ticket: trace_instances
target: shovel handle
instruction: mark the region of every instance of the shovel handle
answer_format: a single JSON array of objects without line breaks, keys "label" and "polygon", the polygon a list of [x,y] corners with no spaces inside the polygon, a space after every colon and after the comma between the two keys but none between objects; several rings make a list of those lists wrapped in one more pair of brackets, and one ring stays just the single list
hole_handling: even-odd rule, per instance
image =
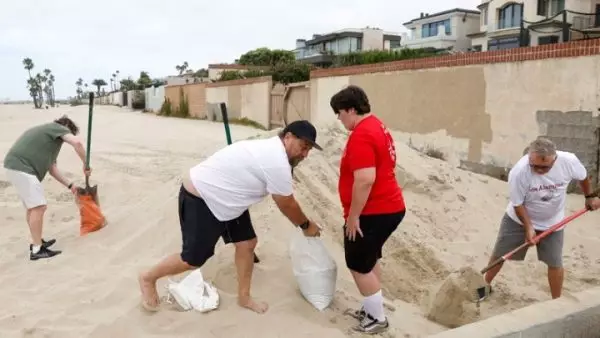
[{"label": "shovel handle", "polygon": [[[534,241],[537,242],[571,221],[589,211],[585,208],[584,208],[565,218],[561,221],[534,237]],[[488,266],[481,270],[481,274],[485,273],[494,267],[505,261],[511,257],[517,252],[521,250],[530,245],[528,242],[526,242],[499,258],[494,261]]]}]

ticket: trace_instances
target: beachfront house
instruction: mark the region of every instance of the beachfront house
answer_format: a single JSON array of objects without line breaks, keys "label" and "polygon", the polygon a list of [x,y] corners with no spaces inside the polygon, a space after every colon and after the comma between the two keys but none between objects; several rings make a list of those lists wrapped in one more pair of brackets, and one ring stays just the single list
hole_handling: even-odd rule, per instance
[{"label": "beachfront house", "polygon": [[425,13],[421,13],[419,17],[411,20],[403,24],[410,32],[408,36],[403,39],[401,43],[402,48],[431,48],[439,50],[467,51],[471,46],[471,40],[468,35],[479,31],[480,12],[475,10],[457,8],[432,14]]},{"label": "beachfront house", "polygon": [[328,66],[332,64],[334,55],[345,54],[355,52],[371,50],[389,50],[400,46],[401,34],[392,32],[386,32],[377,28],[366,27],[359,29],[344,29],[324,34],[314,34],[311,39],[297,39],[295,52],[296,60],[318,66]]},{"label": "beachfront house", "polygon": [[480,30],[468,36],[472,39],[473,49],[479,51],[508,49],[523,46],[532,46],[556,43],[596,37],[600,36],[600,0],[522,0],[518,2],[511,0],[483,0],[478,8],[481,12]]}]

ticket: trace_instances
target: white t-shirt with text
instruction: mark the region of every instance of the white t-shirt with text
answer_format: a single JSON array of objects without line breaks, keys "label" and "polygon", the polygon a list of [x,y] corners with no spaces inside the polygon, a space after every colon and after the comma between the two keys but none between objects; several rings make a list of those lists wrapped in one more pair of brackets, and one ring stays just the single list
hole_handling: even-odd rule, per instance
[{"label": "white t-shirt with text", "polygon": [[252,205],[259,202],[266,196],[270,194],[289,196],[293,193],[293,188],[291,167],[283,143],[279,137],[275,136],[267,139],[245,140],[236,142],[218,151],[197,165],[191,168],[189,172],[193,184],[217,219],[221,221],[227,221],[237,218]]},{"label": "white t-shirt with text", "polygon": [[509,217],[518,223],[522,224],[514,210],[515,206],[524,205],[533,225],[534,229],[543,231],[564,219],[567,187],[572,180],[584,180],[587,176],[587,171],[575,154],[563,151],[557,151],[557,158],[553,166],[547,174],[541,175],[534,173],[530,167],[528,154],[522,157],[509,172],[508,180],[510,192],[509,201],[506,211]]}]

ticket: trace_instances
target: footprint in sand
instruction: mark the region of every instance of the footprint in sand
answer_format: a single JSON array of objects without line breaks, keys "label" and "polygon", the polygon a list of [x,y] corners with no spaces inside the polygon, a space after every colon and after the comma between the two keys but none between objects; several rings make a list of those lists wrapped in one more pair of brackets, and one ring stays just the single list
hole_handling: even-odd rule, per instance
[{"label": "footprint in sand", "polygon": [[10,186],[10,183],[9,182],[0,180],[0,189],[4,189]]}]

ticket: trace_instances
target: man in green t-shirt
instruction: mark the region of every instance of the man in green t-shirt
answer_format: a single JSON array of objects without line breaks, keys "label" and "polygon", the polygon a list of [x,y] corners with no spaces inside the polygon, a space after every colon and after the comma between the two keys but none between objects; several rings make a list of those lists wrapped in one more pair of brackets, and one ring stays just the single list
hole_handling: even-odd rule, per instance
[{"label": "man in green t-shirt", "polygon": [[19,137],[4,158],[4,166],[8,179],[15,188],[26,210],[26,219],[30,229],[32,240],[30,247],[30,260],[36,260],[42,258],[49,258],[61,253],[61,251],[53,251],[48,248],[56,242],[53,238],[48,241],[42,239],[43,220],[47,202],[44,195],[44,190],[41,183],[46,175],[48,173],[75,194],[78,188],[67,180],[57,168],[56,161],[63,143],[65,142],[71,145],[84,163],[83,168],[85,176],[91,173],[85,167],[86,152],[81,139],[77,137],[79,130],[76,124],[67,116],[63,116],[55,121],[37,126],[27,130]]}]

